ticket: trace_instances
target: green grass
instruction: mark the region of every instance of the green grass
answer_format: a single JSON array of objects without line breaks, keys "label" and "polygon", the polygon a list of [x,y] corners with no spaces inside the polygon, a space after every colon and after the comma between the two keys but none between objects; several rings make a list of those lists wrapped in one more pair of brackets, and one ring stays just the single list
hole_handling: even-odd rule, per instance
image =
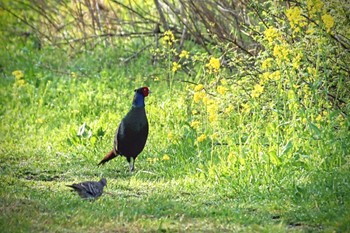
[{"label": "green grass", "polygon": [[[8,59],[1,60],[3,69],[0,88],[1,116],[0,149],[0,228],[7,232],[200,232],[343,232],[350,231],[350,187],[349,120],[345,119],[343,125],[335,127],[331,121],[318,126],[310,120],[306,126],[293,118],[296,113],[289,113],[278,103],[275,107],[275,113],[266,113],[259,108],[264,104],[257,99],[250,115],[242,113],[240,104],[232,103],[234,110],[230,115],[221,114],[217,125],[212,128],[206,119],[206,109],[193,103],[191,91],[194,87],[184,83],[173,83],[170,89],[165,81],[167,75],[161,73],[163,68],[150,65],[147,57],[142,57],[128,66],[119,66],[106,59],[113,51],[91,54],[83,54],[72,59],[56,50],[35,51],[29,48],[24,48],[11,53],[2,52]],[[121,118],[129,110],[134,88],[148,84],[153,92],[145,101],[150,125],[150,135],[145,149],[136,161],[136,173],[129,174],[125,158],[118,158],[101,167],[95,166],[112,147],[114,132]],[[64,185],[89,180],[96,180],[106,177],[108,184],[102,197],[94,202],[82,200]],[[208,125],[201,131],[195,131],[189,124],[198,118]],[[25,85],[19,85],[11,73],[15,70],[23,70]],[[218,139],[208,138],[200,143],[195,140],[201,133],[219,133]],[[301,114],[312,115],[315,109],[309,109]],[[238,89],[232,94],[239,96],[242,90]],[[163,160],[163,155],[168,155],[171,160]],[[71,72],[76,72],[77,78],[72,77]],[[154,76],[160,76],[160,81],[154,80]],[[101,56],[101,64],[95,62]],[[199,113],[192,114],[193,109]]]}]

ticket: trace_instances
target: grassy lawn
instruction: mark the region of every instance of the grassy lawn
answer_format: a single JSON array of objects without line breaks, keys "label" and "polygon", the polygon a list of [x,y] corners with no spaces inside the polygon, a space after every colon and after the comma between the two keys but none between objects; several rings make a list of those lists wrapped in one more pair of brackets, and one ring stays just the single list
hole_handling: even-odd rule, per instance
[{"label": "grassy lawn", "polygon": [[[196,141],[198,134],[190,125],[191,117],[188,110],[192,105],[192,98],[186,83],[179,83],[169,88],[167,84],[139,75],[144,64],[136,64],[132,67],[117,67],[113,70],[95,71],[89,60],[81,62],[89,69],[89,78],[82,75],[60,74],[54,69],[46,69],[40,66],[34,67],[19,55],[16,65],[23,66],[8,68],[24,70],[24,83],[18,83],[9,71],[2,74],[0,91],[1,95],[0,172],[0,227],[3,232],[309,232],[345,232],[350,230],[350,182],[349,135],[347,131],[335,132],[326,127],[322,132],[310,126],[299,131],[305,140],[294,140],[293,148],[305,148],[305,154],[299,154],[300,158],[290,156],[274,163],[262,158],[270,146],[260,143],[261,124],[268,124],[266,120],[255,114],[245,117],[238,111],[233,111],[231,116],[220,120],[233,127],[222,128],[223,143],[218,143],[214,140]],[[146,107],[150,124],[150,135],[145,149],[136,161],[136,172],[129,173],[125,158],[118,158],[101,167],[95,166],[112,147],[114,132],[120,120],[130,107],[134,88],[147,84],[153,92],[146,100]],[[96,201],[83,200],[69,190],[67,184],[89,180],[98,180],[104,176],[108,183],[104,194]],[[249,131],[241,132],[239,123],[251,126]],[[30,59],[42,59],[35,53]],[[68,62],[68,66],[75,67],[76,63]],[[242,142],[241,138],[246,138],[246,143]],[[286,142],[286,150],[291,146]]]},{"label": "grassy lawn", "polygon": [[[163,21],[154,1],[51,1],[5,1],[0,4],[0,154],[0,232],[350,232],[350,142],[349,19],[345,2],[334,0],[333,1],[204,1],[177,1],[182,7],[167,16],[170,30],[162,24],[158,35],[153,28]],[[120,121],[130,108],[134,89],[147,85],[153,91],[146,99],[146,109],[150,130],[146,147],[136,160],[134,173],[130,173],[125,158],[117,158],[98,168],[97,163],[112,149],[115,131]],[[108,180],[103,195],[96,201],[83,200],[66,185],[91,180],[98,181],[103,177]]]}]

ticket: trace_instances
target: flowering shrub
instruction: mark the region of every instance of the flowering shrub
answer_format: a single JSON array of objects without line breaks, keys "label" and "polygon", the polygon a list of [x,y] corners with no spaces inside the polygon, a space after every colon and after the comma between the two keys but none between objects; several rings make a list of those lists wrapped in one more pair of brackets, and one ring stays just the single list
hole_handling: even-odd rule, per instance
[{"label": "flowering shrub", "polygon": [[[345,86],[350,86],[348,75],[350,71],[346,64],[350,64],[350,56],[344,49],[345,44],[340,41],[335,35],[346,35],[345,29],[338,27],[337,19],[329,9],[330,5],[318,0],[309,0],[304,3],[292,4],[290,7],[271,3],[269,11],[279,14],[271,20],[249,28],[255,39],[261,48],[255,55],[229,50],[222,54],[219,49],[213,47],[214,54],[209,55],[207,51],[192,53],[185,50],[178,52],[174,49],[176,45],[176,40],[169,31],[164,33],[164,40],[168,50],[170,66],[168,72],[174,74],[173,78],[182,79],[186,68],[195,74],[188,87],[189,95],[193,97],[188,104],[191,110],[189,125],[197,136],[195,144],[199,150],[209,146],[213,152],[215,143],[227,143],[230,154],[243,155],[234,150],[242,150],[242,146],[248,141],[252,142],[244,147],[250,155],[258,153],[260,157],[240,158],[234,160],[242,166],[249,160],[255,160],[263,162],[270,162],[277,166],[287,162],[292,158],[300,153],[313,154],[315,158],[321,157],[307,147],[300,147],[302,138],[308,137],[312,138],[323,130],[335,127],[342,133],[345,127],[346,116],[349,112],[349,92]],[[221,48],[230,47],[226,44],[222,44]]]}]

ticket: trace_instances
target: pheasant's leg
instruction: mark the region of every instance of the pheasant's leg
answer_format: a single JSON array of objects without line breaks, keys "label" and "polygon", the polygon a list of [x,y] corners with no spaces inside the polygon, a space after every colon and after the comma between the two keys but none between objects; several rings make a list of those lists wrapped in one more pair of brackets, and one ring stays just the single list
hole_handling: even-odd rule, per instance
[{"label": "pheasant's leg", "polygon": [[129,168],[130,172],[133,172],[134,170],[134,165],[135,159],[131,157],[128,157],[127,160],[129,164]]}]

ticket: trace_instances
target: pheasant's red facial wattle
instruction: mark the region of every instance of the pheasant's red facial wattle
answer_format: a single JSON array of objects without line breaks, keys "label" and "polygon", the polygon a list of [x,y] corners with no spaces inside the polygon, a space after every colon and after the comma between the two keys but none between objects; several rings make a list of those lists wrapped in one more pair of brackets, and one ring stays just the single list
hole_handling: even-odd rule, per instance
[{"label": "pheasant's red facial wattle", "polygon": [[148,96],[149,92],[149,88],[147,87],[143,87],[142,89],[142,93],[144,97]]}]

